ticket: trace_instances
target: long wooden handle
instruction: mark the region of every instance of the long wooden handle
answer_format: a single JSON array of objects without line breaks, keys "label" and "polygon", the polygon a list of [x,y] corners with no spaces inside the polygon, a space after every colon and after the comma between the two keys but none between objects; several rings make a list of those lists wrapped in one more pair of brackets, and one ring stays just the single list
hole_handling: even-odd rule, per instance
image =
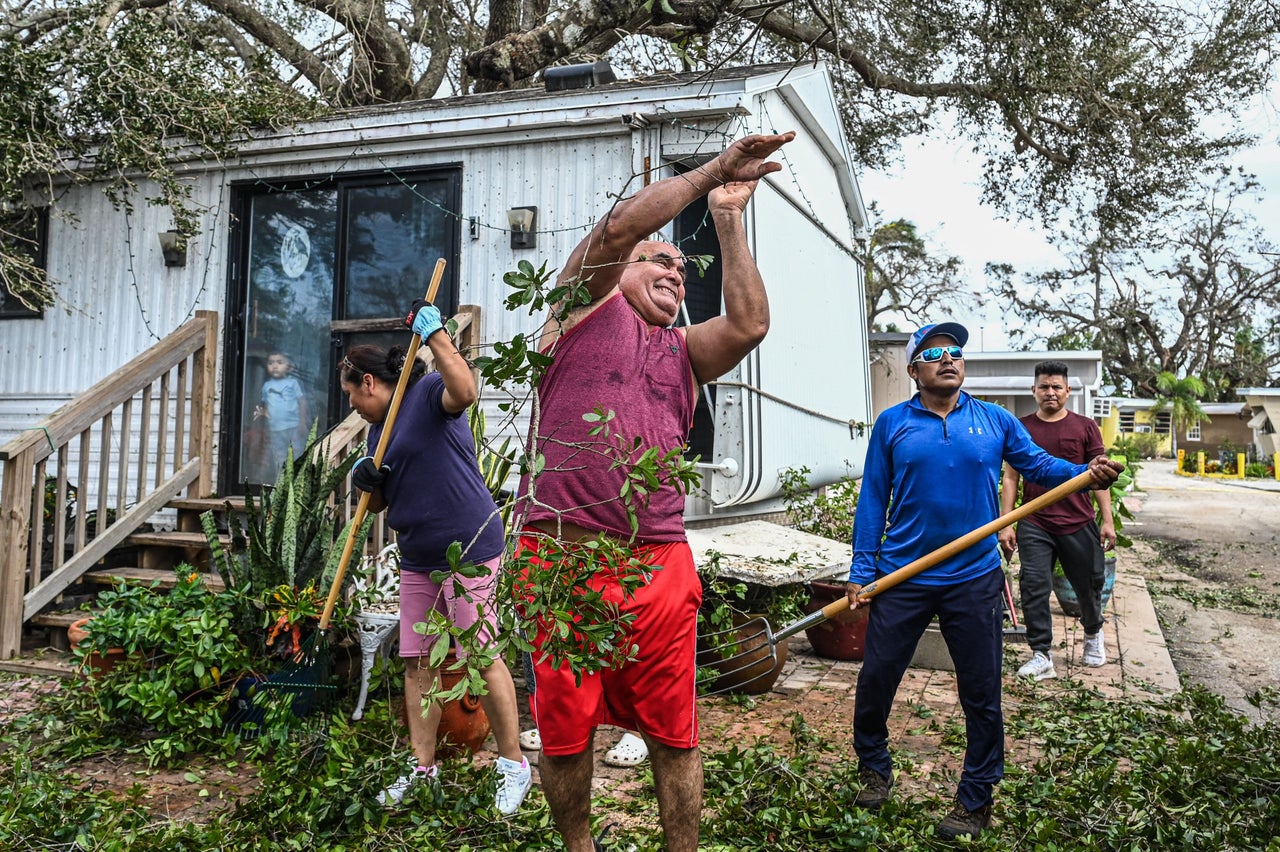
[{"label": "long wooden handle", "polygon": [[[371,496],[370,492],[363,492],[358,503],[344,547],[319,624],[321,633],[328,628],[353,551],[358,533],[367,513]],[[402,398],[407,387],[421,342],[419,335],[413,334],[397,384],[393,393],[373,459],[375,468],[380,468]],[[434,301],[442,279],[446,262],[442,257],[436,263],[425,298],[428,303]]]},{"label": "long wooden handle", "polygon": [[[888,574],[862,587],[859,598],[868,598],[889,589],[979,542],[994,533],[1017,522],[1035,512],[1091,485],[1092,478],[1089,472],[1085,471],[1053,489],[986,524]],[[822,608],[823,621],[849,608],[850,603],[846,595]]]}]

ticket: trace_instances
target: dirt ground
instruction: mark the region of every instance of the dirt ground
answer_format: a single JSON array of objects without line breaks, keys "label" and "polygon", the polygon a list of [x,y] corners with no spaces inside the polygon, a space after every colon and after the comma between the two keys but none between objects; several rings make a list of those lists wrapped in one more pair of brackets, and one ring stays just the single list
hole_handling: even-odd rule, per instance
[{"label": "dirt ground", "polygon": [[[1280,599],[1280,483],[1270,484],[1277,490],[1263,490],[1225,481],[1176,476],[1172,461],[1149,461],[1140,468],[1137,478],[1141,491],[1125,502],[1138,512],[1124,530],[1140,542],[1132,553],[1120,552],[1117,570],[1141,573],[1147,580],[1174,664],[1184,684],[1199,684],[1224,697],[1229,706],[1257,721],[1265,717],[1280,722],[1280,715],[1273,706],[1265,711],[1251,705],[1245,697],[1264,687],[1280,687],[1280,630],[1276,607]],[[1242,603],[1248,612],[1236,611],[1220,606],[1225,599]]]}]

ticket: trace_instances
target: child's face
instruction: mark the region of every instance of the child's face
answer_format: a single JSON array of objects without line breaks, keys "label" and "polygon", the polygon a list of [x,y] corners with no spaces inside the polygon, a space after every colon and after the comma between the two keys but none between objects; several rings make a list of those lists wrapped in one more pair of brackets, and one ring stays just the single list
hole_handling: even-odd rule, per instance
[{"label": "child's face", "polygon": [[268,374],[275,379],[283,378],[289,374],[289,361],[285,356],[278,354],[273,354],[268,357],[266,367]]}]

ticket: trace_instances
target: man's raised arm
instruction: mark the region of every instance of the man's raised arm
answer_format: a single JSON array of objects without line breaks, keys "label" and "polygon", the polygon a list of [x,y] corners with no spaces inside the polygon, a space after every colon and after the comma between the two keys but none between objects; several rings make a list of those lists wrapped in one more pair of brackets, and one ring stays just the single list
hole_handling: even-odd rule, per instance
[{"label": "man's raised arm", "polygon": [[668,224],[691,202],[728,183],[754,181],[767,174],[781,169],[781,164],[766,159],[795,137],[794,131],[783,134],[748,136],[734,142],[713,160],[686,173],[655,182],[617,203],[576,247],[560,273],[560,283],[580,279],[585,282],[593,300],[603,297],[617,287],[624,265],[637,245]]}]

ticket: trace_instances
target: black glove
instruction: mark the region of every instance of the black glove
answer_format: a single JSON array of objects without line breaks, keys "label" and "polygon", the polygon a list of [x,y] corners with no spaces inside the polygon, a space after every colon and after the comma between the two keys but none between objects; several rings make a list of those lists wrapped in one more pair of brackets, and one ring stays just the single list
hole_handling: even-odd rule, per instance
[{"label": "black glove", "polygon": [[351,472],[351,479],[354,486],[364,492],[371,492],[381,488],[390,472],[390,467],[384,464],[379,468],[375,466],[373,458],[369,456],[364,456],[357,461]]}]

